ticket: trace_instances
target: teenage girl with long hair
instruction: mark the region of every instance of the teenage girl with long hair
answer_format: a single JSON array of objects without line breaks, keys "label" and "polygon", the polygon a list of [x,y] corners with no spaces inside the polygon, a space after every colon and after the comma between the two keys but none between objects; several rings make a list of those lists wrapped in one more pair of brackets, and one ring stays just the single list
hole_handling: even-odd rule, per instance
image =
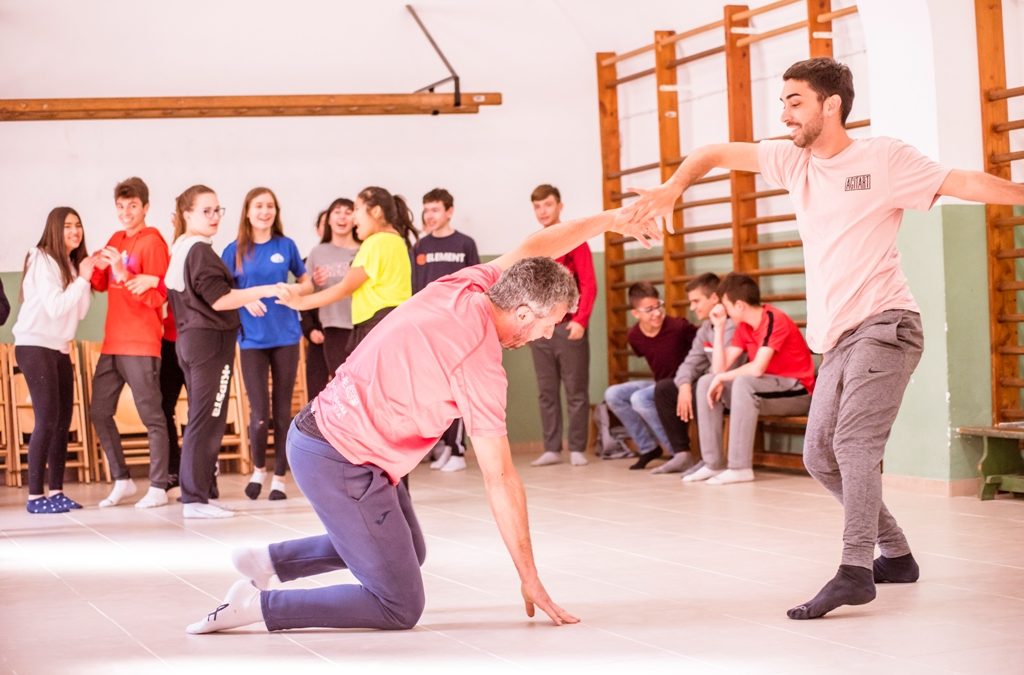
[{"label": "teenage girl with long hair", "polygon": [[[266,476],[266,457],[269,429],[272,419],[277,449],[269,500],[282,500],[286,498],[284,479],[287,470],[286,437],[291,421],[292,398],[297,371],[302,330],[298,313],[284,305],[256,300],[239,311],[242,329],[239,338],[242,375],[250,405],[249,439],[254,469],[244,493],[251,499],[259,498]],[[255,187],[245,197],[239,223],[237,240],[226,247],[221,256],[239,289],[268,284],[287,283],[290,274],[301,284],[311,289],[305,267],[295,242],[284,235],[278,198],[268,187]]]},{"label": "teenage girl with long hair", "polygon": [[[73,408],[74,382],[70,351],[79,323],[90,307],[90,281],[97,258],[87,255],[84,230],[79,214],[71,207],[57,207],[50,211],[39,243],[26,255],[21,290],[22,306],[12,331],[15,339],[15,357],[29,389],[35,420],[28,451],[29,487],[27,511],[34,514],[62,513],[83,507],[63,493],[63,482],[67,455],[68,437]],[[49,495],[43,494],[44,474],[48,468]]]},{"label": "teenage girl with long hair", "polygon": [[226,423],[237,333],[240,325],[237,308],[281,294],[274,285],[262,285],[241,289],[234,288],[233,276],[212,248],[212,237],[216,234],[224,211],[214,191],[203,185],[193,185],[176,199],[174,243],[165,282],[173,309],[177,331],[176,352],[185,378],[188,397],[188,419],[183,438],[180,477],[184,518],[224,518],[234,516],[233,512],[211,503],[214,473]]}]

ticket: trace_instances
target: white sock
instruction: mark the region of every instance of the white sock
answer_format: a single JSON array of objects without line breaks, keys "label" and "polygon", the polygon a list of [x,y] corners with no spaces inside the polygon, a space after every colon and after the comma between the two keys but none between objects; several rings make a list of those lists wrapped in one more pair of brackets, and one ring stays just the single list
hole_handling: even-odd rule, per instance
[{"label": "white sock", "polygon": [[531,463],[531,466],[544,466],[561,463],[562,459],[561,454],[557,452],[546,451]]},{"label": "white sock", "polygon": [[203,619],[187,626],[186,631],[191,634],[202,634],[221,631],[263,621],[262,609],[260,599],[260,591],[248,579],[235,582],[231,587],[220,605]]},{"label": "white sock", "polygon": [[271,486],[271,491],[279,491],[285,494],[286,490],[286,486],[284,477],[275,475],[272,479]]},{"label": "white sock", "polygon": [[698,482],[707,480],[723,472],[720,470],[712,469],[705,465],[692,473],[683,476],[682,480],[685,482]]},{"label": "white sock", "polygon": [[452,450],[450,446],[445,445],[437,460],[436,460],[429,465],[432,470],[439,470],[443,468],[452,457]]},{"label": "white sock", "polygon": [[253,585],[262,590],[267,590],[270,580],[275,574],[272,559],[270,555],[268,546],[259,546],[255,547],[240,547],[232,551],[232,562],[237,571],[252,581]]},{"label": "white sock", "polygon": [[229,518],[235,516],[235,512],[230,510],[225,509],[215,504],[209,503],[205,504],[201,503],[188,503],[183,505],[183,517],[194,519],[212,519]]},{"label": "white sock", "polygon": [[265,481],[266,474],[266,470],[262,469],[256,468],[253,472],[252,476],[250,477],[249,482],[258,484],[262,485]]},{"label": "white sock", "polygon": [[166,490],[152,486],[150,486],[145,496],[135,504],[135,508],[141,509],[152,508],[167,505],[168,501]]},{"label": "white sock", "polygon": [[464,457],[455,455],[452,455],[440,470],[443,472],[453,472],[464,471],[466,468],[466,462]]},{"label": "white sock", "polygon": [[570,461],[572,466],[584,466],[589,463],[586,457],[584,452],[570,452]]},{"label": "white sock", "polygon": [[713,485],[722,485],[735,483],[750,482],[755,479],[753,469],[728,469],[709,479],[706,484]]},{"label": "white sock", "polygon": [[116,479],[113,488],[108,496],[99,502],[99,507],[103,508],[115,506],[128,497],[132,496],[138,491],[131,479]]}]

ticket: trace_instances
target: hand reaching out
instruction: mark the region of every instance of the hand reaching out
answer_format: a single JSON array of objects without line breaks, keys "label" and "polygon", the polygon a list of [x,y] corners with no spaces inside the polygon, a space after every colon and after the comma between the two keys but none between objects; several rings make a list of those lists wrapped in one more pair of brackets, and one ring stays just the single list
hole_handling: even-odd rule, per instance
[{"label": "hand reaching out", "polygon": [[668,182],[655,188],[648,189],[635,187],[626,188],[640,196],[637,200],[625,208],[631,223],[642,223],[661,219],[669,232],[673,232],[671,213],[682,192]]},{"label": "hand reaching out", "polygon": [[254,301],[244,305],[245,309],[254,317],[262,317],[266,315],[267,311],[266,305],[260,300]]},{"label": "hand reaching out", "polygon": [[555,625],[573,624],[578,623],[580,619],[570,614],[551,600],[540,581],[537,579],[531,583],[523,582],[521,588],[522,595],[525,603],[525,610],[528,617],[533,617],[535,613],[535,607],[538,607],[547,614]]}]

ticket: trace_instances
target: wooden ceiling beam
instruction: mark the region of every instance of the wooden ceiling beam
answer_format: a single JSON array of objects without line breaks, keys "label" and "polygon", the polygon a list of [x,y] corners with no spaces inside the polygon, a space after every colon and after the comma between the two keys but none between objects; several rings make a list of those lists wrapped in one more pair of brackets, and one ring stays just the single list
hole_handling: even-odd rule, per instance
[{"label": "wooden ceiling beam", "polygon": [[501,93],[462,93],[460,106],[456,106],[454,95],[449,93],[295,95],[251,96],[207,96],[119,98],[4,99],[0,99],[0,121],[192,118],[373,115],[440,114],[464,114],[477,113],[480,106],[502,104]]}]

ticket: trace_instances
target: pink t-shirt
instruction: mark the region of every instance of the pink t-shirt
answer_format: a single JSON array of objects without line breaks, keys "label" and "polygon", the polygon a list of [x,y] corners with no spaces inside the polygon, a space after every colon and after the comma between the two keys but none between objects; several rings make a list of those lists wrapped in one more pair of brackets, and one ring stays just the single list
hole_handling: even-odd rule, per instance
[{"label": "pink t-shirt", "polygon": [[904,209],[928,210],[937,198],[937,192],[949,171],[901,141],[885,137],[855,140],[836,156],[826,159],[814,157],[809,149],[800,149],[789,140],[763,141],[758,146],[760,170],[767,182],[787,189],[793,202],[804,254],[807,294],[807,341],[813,351],[825,354],[845,331],[884,311],[894,309],[919,310],[902,271],[896,241]]},{"label": "pink t-shirt", "polygon": [[412,471],[455,419],[461,417],[470,437],[501,437],[506,435],[507,376],[502,366],[502,349],[485,292],[500,278],[501,270],[493,265],[476,265],[437,280],[391,312],[357,347],[312,404],[318,428],[327,440],[352,464],[374,464],[387,472],[393,484]]}]

